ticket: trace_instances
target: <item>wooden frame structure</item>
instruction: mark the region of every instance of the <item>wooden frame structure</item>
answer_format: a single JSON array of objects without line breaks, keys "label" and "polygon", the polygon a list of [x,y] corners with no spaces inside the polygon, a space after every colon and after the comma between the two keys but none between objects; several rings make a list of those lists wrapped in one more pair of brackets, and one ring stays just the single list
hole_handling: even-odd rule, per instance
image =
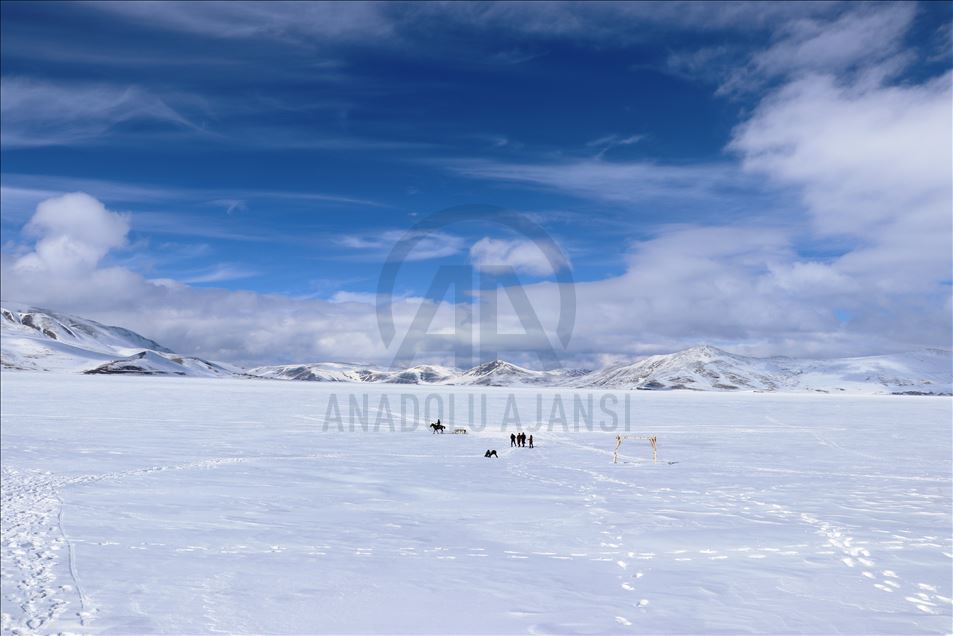
[{"label": "wooden frame structure", "polygon": [[643,435],[626,435],[618,434],[616,437],[616,444],[613,453],[613,463],[617,465],[618,461],[619,450],[624,440],[629,439],[649,440],[652,450],[652,454],[653,464],[657,463],[657,437],[654,435],[649,436]]}]

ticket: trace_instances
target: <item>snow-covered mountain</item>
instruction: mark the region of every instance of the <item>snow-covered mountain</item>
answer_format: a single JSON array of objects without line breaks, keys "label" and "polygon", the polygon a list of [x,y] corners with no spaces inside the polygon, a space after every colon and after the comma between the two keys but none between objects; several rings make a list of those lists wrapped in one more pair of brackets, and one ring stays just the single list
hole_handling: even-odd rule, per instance
[{"label": "snow-covered mountain", "polygon": [[737,355],[704,344],[671,354],[652,356],[634,363],[615,366],[580,377],[572,385],[578,387],[656,390],[682,389],[712,391],[751,391],[949,394],[953,389],[953,359],[949,350],[929,349],[907,353],[825,360],[798,359],[782,357],[760,358]]},{"label": "snow-covered mountain", "polygon": [[559,369],[547,371],[539,371],[521,367],[511,363],[499,360],[495,360],[479,365],[460,374],[449,383],[454,384],[484,386],[562,386],[566,385],[578,377],[583,377],[591,372],[584,369]]},{"label": "snow-covered mountain", "polygon": [[421,365],[399,370],[391,370],[372,366],[333,362],[290,365],[273,365],[257,367],[248,370],[247,374],[259,377],[277,379],[334,382],[364,382],[406,384],[440,384],[451,380],[458,376],[460,372],[453,368],[434,365]]},{"label": "snow-covered mountain", "polygon": [[235,375],[236,370],[197,358],[176,355],[172,351],[153,341],[125,328],[106,325],[90,320],[43,309],[6,304],[0,311],[0,366],[6,369],[41,370],[109,374],[172,375],[211,377]]},{"label": "snow-covered mountain", "polygon": [[953,359],[949,350],[929,349],[906,353],[825,360],[798,359],[782,357],[762,358],[737,355],[705,344],[671,354],[651,356],[641,360],[596,371],[569,369],[537,371],[497,359],[466,370],[423,364],[399,370],[341,362],[262,366],[245,371],[228,365],[175,354],[158,343],[129,330],[47,310],[6,304],[0,311],[0,362],[3,368],[109,374],[174,375],[209,377],[248,376],[271,379],[333,382],[479,386],[544,386],[548,387],[662,390],[807,392],[891,394],[953,394]]},{"label": "snow-covered mountain", "polygon": [[403,369],[387,369],[373,366],[331,362],[296,365],[272,365],[253,368],[246,371],[250,375],[274,379],[334,382],[367,382],[371,383],[500,386],[561,386],[581,375],[590,373],[586,370],[570,370],[538,371],[524,368],[508,362],[497,360],[479,365],[468,370],[436,365],[419,365]]},{"label": "snow-covered mountain", "polygon": [[345,382],[367,382],[489,386],[546,386],[550,387],[663,390],[859,393],[882,394],[950,394],[953,390],[953,358],[950,351],[930,349],[907,353],[826,360],[799,359],[782,357],[762,358],[736,355],[708,345],[701,345],[671,354],[651,356],[633,363],[614,366],[598,371],[570,369],[539,371],[496,360],[462,371],[446,367],[422,366],[397,371],[339,363],[269,366],[248,370],[249,375],[282,379]]},{"label": "snow-covered mountain", "polygon": [[12,335],[17,332],[30,336],[42,335],[49,339],[81,348],[119,350],[136,348],[168,353],[173,352],[156,342],[129,330],[121,327],[103,325],[95,321],[57,313],[44,309],[10,306],[0,307],[5,334]]}]

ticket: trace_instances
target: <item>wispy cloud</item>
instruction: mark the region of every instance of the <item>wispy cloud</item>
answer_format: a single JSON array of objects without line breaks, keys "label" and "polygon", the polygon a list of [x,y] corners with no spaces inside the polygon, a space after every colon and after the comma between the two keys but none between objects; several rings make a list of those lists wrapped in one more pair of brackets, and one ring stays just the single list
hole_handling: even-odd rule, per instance
[{"label": "wispy cloud", "polygon": [[632,134],[627,136],[615,134],[611,134],[590,141],[586,143],[586,147],[593,148],[599,148],[598,152],[594,157],[598,159],[601,158],[608,152],[614,148],[620,146],[628,146],[637,143],[645,138],[645,134]]},{"label": "wispy cloud", "polygon": [[231,188],[189,188],[178,186],[160,186],[129,182],[54,175],[40,175],[4,173],[0,176],[0,193],[5,213],[8,206],[29,207],[31,211],[40,200],[62,193],[76,191],[88,192],[112,204],[151,204],[171,202],[178,203],[211,204],[229,208],[235,203],[244,202],[246,207],[254,200],[282,200],[386,208],[390,205],[369,199],[325,192],[266,189]]},{"label": "wispy cloud", "polygon": [[623,136],[616,134],[610,134],[592,140],[586,143],[586,147],[600,147],[610,145],[630,145],[636,143],[645,137],[644,135],[638,134]]},{"label": "wispy cloud", "polygon": [[715,199],[726,192],[749,184],[752,180],[730,163],[671,165],[649,162],[610,162],[595,158],[554,163],[513,163],[474,159],[443,162],[450,170],[467,177],[522,184],[559,191],[592,200],[605,200],[630,203],[663,198],[676,199]]},{"label": "wispy cloud", "polygon": [[393,23],[386,15],[387,9],[374,3],[307,3],[287,2],[265,3],[254,2],[216,3],[207,4],[188,2],[142,2],[130,3],[94,2],[92,6],[102,11],[126,18],[139,24],[150,24],[155,27],[219,38],[241,39],[254,38],[280,39],[299,44],[315,44],[315,38],[343,41],[362,40],[369,37],[386,38],[393,34]]},{"label": "wispy cloud", "polygon": [[248,204],[243,199],[231,199],[227,198],[225,199],[217,199],[209,202],[210,204],[225,209],[227,215],[231,215],[237,212],[248,210]]},{"label": "wispy cloud", "polygon": [[28,147],[100,142],[124,124],[145,121],[161,124],[180,131],[202,132],[202,128],[172,102],[186,100],[184,96],[167,93],[161,97],[135,85],[117,86],[112,84],[83,82],[57,83],[21,77],[3,77],[0,81],[0,113],[2,117],[2,145],[8,147]]},{"label": "wispy cloud", "polygon": [[459,253],[464,249],[465,243],[462,237],[444,232],[421,232],[394,230],[387,230],[372,234],[355,234],[339,236],[334,241],[338,246],[363,252],[369,257],[379,261],[383,259],[398,242],[405,241],[414,241],[414,249],[405,257],[406,261],[420,261],[446,257]]},{"label": "wispy cloud", "polygon": [[[380,45],[395,42],[403,43],[437,23],[477,31],[516,32],[532,38],[564,38],[601,45],[624,45],[658,38],[666,32],[689,30],[718,31],[746,31],[771,27],[780,21],[804,16],[834,13],[837,8],[829,3],[703,3],[684,2],[609,3],[567,2],[541,4],[512,2],[399,4],[395,3],[298,3],[292,2],[246,3],[141,2],[133,3],[96,2],[92,4],[96,9],[158,28],[221,38],[242,39],[253,38],[282,40],[313,46],[329,43],[358,42]],[[506,57],[521,60],[529,54],[521,50]]]},{"label": "wispy cloud", "polygon": [[203,284],[221,282],[244,279],[256,276],[260,273],[244,266],[228,263],[220,263],[210,268],[184,276],[181,280],[188,284]]}]

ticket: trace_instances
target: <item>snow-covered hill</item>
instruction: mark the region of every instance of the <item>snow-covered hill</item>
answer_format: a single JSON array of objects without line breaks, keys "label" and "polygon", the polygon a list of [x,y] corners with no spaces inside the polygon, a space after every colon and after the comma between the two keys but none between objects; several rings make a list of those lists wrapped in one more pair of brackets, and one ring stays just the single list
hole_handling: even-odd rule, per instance
[{"label": "snow-covered hill", "polygon": [[363,382],[405,384],[439,384],[451,381],[460,374],[458,370],[437,365],[419,365],[405,369],[391,370],[372,366],[333,362],[290,365],[273,365],[257,367],[248,370],[247,374],[259,377],[276,379],[333,382]]},{"label": "snow-covered hill", "polygon": [[693,347],[673,354],[652,356],[634,363],[611,367],[579,378],[572,385],[578,387],[589,387],[654,390],[681,389],[716,391],[752,390],[756,391],[949,394],[953,389],[953,358],[950,351],[931,349],[908,353],[826,360],[797,359],[784,357],[760,358],[737,355],[706,345]]},{"label": "snow-covered hill", "polygon": [[558,369],[546,371],[539,371],[526,368],[504,361],[496,360],[479,365],[462,373],[448,383],[463,385],[490,386],[563,386],[567,385],[577,378],[587,376],[591,371],[583,369]]},{"label": "snow-covered hill", "polygon": [[84,371],[87,374],[122,374],[145,375],[168,375],[213,377],[220,376],[225,377],[235,375],[233,371],[218,364],[195,358],[158,353],[154,351],[146,350],[133,355],[107,362]]},{"label": "snow-covered hill", "polygon": [[389,369],[373,366],[331,362],[296,365],[278,365],[257,367],[247,370],[248,375],[275,379],[332,382],[357,382],[403,384],[463,385],[484,386],[560,386],[589,371],[576,370],[537,371],[521,367],[504,361],[496,360],[463,371],[450,367],[435,365],[419,365],[403,369]]},{"label": "snow-covered hill", "polygon": [[122,327],[109,326],[90,320],[43,309],[6,304],[0,310],[0,364],[5,369],[42,370],[106,374],[173,375],[209,377],[234,375],[237,370],[196,358],[179,356],[156,342]]}]

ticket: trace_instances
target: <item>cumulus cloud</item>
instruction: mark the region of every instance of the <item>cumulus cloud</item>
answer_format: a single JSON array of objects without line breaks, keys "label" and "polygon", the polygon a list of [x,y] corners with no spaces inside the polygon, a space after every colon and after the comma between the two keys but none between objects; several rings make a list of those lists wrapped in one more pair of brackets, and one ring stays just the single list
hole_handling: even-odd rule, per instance
[{"label": "cumulus cloud", "polygon": [[[259,364],[286,361],[342,360],[387,363],[395,351],[384,346],[379,335],[373,298],[341,295],[333,300],[297,299],[282,295],[199,287],[171,279],[149,279],[128,268],[103,264],[108,251],[123,248],[133,217],[109,211],[103,204],[86,194],[76,193],[41,201],[26,228],[36,241],[28,250],[4,248],[0,272],[4,299],[44,306],[131,328],[182,353],[238,363]],[[395,326],[400,337],[408,331],[420,307],[434,302],[421,298],[400,297],[391,300]],[[250,273],[228,264],[191,279],[195,282],[213,282]],[[436,304],[431,331],[448,330],[454,323],[454,308],[447,303]],[[429,341],[422,333],[421,350],[425,357],[449,359],[445,342]]]},{"label": "cumulus cloud", "polygon": [[96,266],[110,249],[121,247],[125,244],[129,226],[129,216],[109,211],[101,202],[84,193],[72,193],[42,201],[25,229],[29,235],[38,237],[34,251],[17,259],[15,267],[19,270],[28,270],[53,273],[86,271]]},{"label": "cumulus cloud", "polygon": [[563,253],[551,243],[526,240],[509,240],[484,237],[471,246],[469,253],[470,261],[478,271],[491,272],[497,268],[508,268],[518,273],[523,272],[536,276],[550,276],[569,265],[568,261]]},{"label": "cumulus cloud", "polygon": [[[886,351],[946,342],[950,323],[922,294],[908,299],[893,293],[878,293],[874,281],[836,263],[807,259],[798,254],[792,235],[782,227],[685,225],[661,228],[656,237],[633,243],[624,275],[576,284],[576,328],[568,350],[561,350],[554,335],[561,310],[559,283],[543,282],[522,286],[531,306],[553,346],[567,364],[600,364],[609,360],[672,350],[699,342],[710,342],[753,353],[830,355]],[[339,293],[331,300],[293,298],[283,295],[198,287],[174,280],[150,280],[127,268],[103,266],[104,251],[123,247],[130,219],[110,211],[88,196],[69,195],[41,204],[31,224],[38,239],[28,254],[4,253],[1,271],[4,298],[45,306],[132,328],[182,353],[246,364],[332,360],[389,363],[410,332],[417,361],[452,363],[460,345],[482,338],[480,324],[491,318],[482,309],[493,305],[500,334],[524,334],[526,323],[501,289],[496,303],[481,294],[474,304],[410,297],[390,298],[397,338],[386,348],[379,335],[374,294]],[[542,260],[517,241],[483,240],[478,256],[542,272]],[[65,239],[69,245],[85,245],[80,259],[42,248],[50,239]],[[527,334],[527,348],[499,353],[525,363],[540,363],[528,350],[540,334]],[[836,315],[839,308],[858,316],[848,331]],[[414,324],[421,311],[434,316],[429,325]],[[891,316],[884,315],[883,306],[892,307]]]}]

